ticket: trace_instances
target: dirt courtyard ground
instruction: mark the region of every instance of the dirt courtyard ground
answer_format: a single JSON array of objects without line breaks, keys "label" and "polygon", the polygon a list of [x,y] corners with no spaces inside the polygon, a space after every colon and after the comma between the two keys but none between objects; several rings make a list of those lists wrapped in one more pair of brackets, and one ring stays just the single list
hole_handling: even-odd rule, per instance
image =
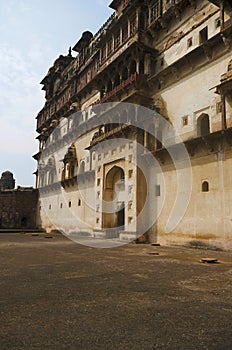
[{"label": "dirt courtyard ground", "polygon": [[[43,234],[38,235],[13,233],[4,234],[0,233],[0,264],[1,268],[0,301],[1,322],[0,335],[0,350],[27,349],[47,349],[51,350],[68,349],[95,350],[126,349],[135,350],[161,349],[168,350],[183,349],[187,350],[196,349],[223,350],[232,348],[232,265],[231,252],[212,251],[179,247],[158,247],[132,244],[112,249],[99,249],[78,245],[58,234],[49,239]],[[215,257],[221,262],[217,264],[204,264],[199,262],[202,257]]]}]

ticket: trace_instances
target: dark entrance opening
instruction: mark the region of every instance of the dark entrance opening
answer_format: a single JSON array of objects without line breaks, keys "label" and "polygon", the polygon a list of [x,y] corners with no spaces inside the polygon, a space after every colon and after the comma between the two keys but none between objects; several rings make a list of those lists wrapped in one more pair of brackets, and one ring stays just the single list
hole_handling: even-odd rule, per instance
[{"label": "dark entrance opening", "polygon": [[21,227],[27,227],[28,220],[26,216],[23,216],[21,220]]},{"label": "dark entrance opening", "polygon": [[117,225],[119,228],[120,226],[122,230],[123,229],[125,224],[125,213],[124,202],[121,206],[121,208],[117,213]]}]

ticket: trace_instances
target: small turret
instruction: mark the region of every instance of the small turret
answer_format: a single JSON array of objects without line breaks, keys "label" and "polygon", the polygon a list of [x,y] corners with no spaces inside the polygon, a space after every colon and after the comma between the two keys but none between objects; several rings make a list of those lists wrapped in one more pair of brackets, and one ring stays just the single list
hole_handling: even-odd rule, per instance
[{"label": "small turret", "polygon": [[1,177],[0,180],[0,189],[1,191],[8,190],[13,190],[15,187],[15,178],[14,180],[13,175],[10,171],[6,171],[4,172],[3,172]]}]

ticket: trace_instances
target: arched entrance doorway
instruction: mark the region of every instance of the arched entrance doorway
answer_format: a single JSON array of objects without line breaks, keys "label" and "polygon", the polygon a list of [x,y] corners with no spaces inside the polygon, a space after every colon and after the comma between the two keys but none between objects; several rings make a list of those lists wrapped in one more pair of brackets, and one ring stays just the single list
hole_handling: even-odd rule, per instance
[{"label": "arched entrance doorway", "polygon": [[124,172],[122,168],[118,166],[114,166],[105,176],[104,188],[103,199],[104,200],[103,207],[103,228],[116,228],[120,230],[124,230],[125,220],[125,176]]}]

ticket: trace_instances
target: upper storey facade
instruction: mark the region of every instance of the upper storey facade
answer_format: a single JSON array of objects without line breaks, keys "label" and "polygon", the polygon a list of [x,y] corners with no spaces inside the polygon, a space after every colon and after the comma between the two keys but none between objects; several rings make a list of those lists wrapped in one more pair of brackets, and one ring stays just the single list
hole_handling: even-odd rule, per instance
[{"label": "upper storey facade", "polygon": [[[168,94],[168,90],[187,76],[189,80],[192,74],[215,61],[224,55],[225,59],[221,65],[218,76],[210,82],[206,90],[220,85],[220,76],[226,73],[230,53],[232,20],[232,5],[230,0],[223,1],[163,0],[113,0],[109,6],[115,11],[95,35],[90,32],[85,32],[73,48],[77,55],[74,59],[71,54],[71,49],[67,56],[61,56],[56,60],[46,76],[41,83],[46,93],[46,100],[44,108],[40,111],[37,117],[37,130],[40,134],[39,139],[46,138],[52,131],[61,117],[66,117],[78,110],[83,110],[94,104],[112,101],[125,101],[141,104],[158,111],[173,123],[177,123],[177,116],[182,120],[187,115],[184,110],[176,110],[172,105]],[[221,95],[221,90],[217,88],[218,96],[213,103],[218,106],[219,115],[226,109],[226,97]],[[178,94],[184,93],[191,95],[183,85]],[[194,133],[187,132],[188,137],[195,137]],[[216,123],[225,126],[225,120]]]}]

